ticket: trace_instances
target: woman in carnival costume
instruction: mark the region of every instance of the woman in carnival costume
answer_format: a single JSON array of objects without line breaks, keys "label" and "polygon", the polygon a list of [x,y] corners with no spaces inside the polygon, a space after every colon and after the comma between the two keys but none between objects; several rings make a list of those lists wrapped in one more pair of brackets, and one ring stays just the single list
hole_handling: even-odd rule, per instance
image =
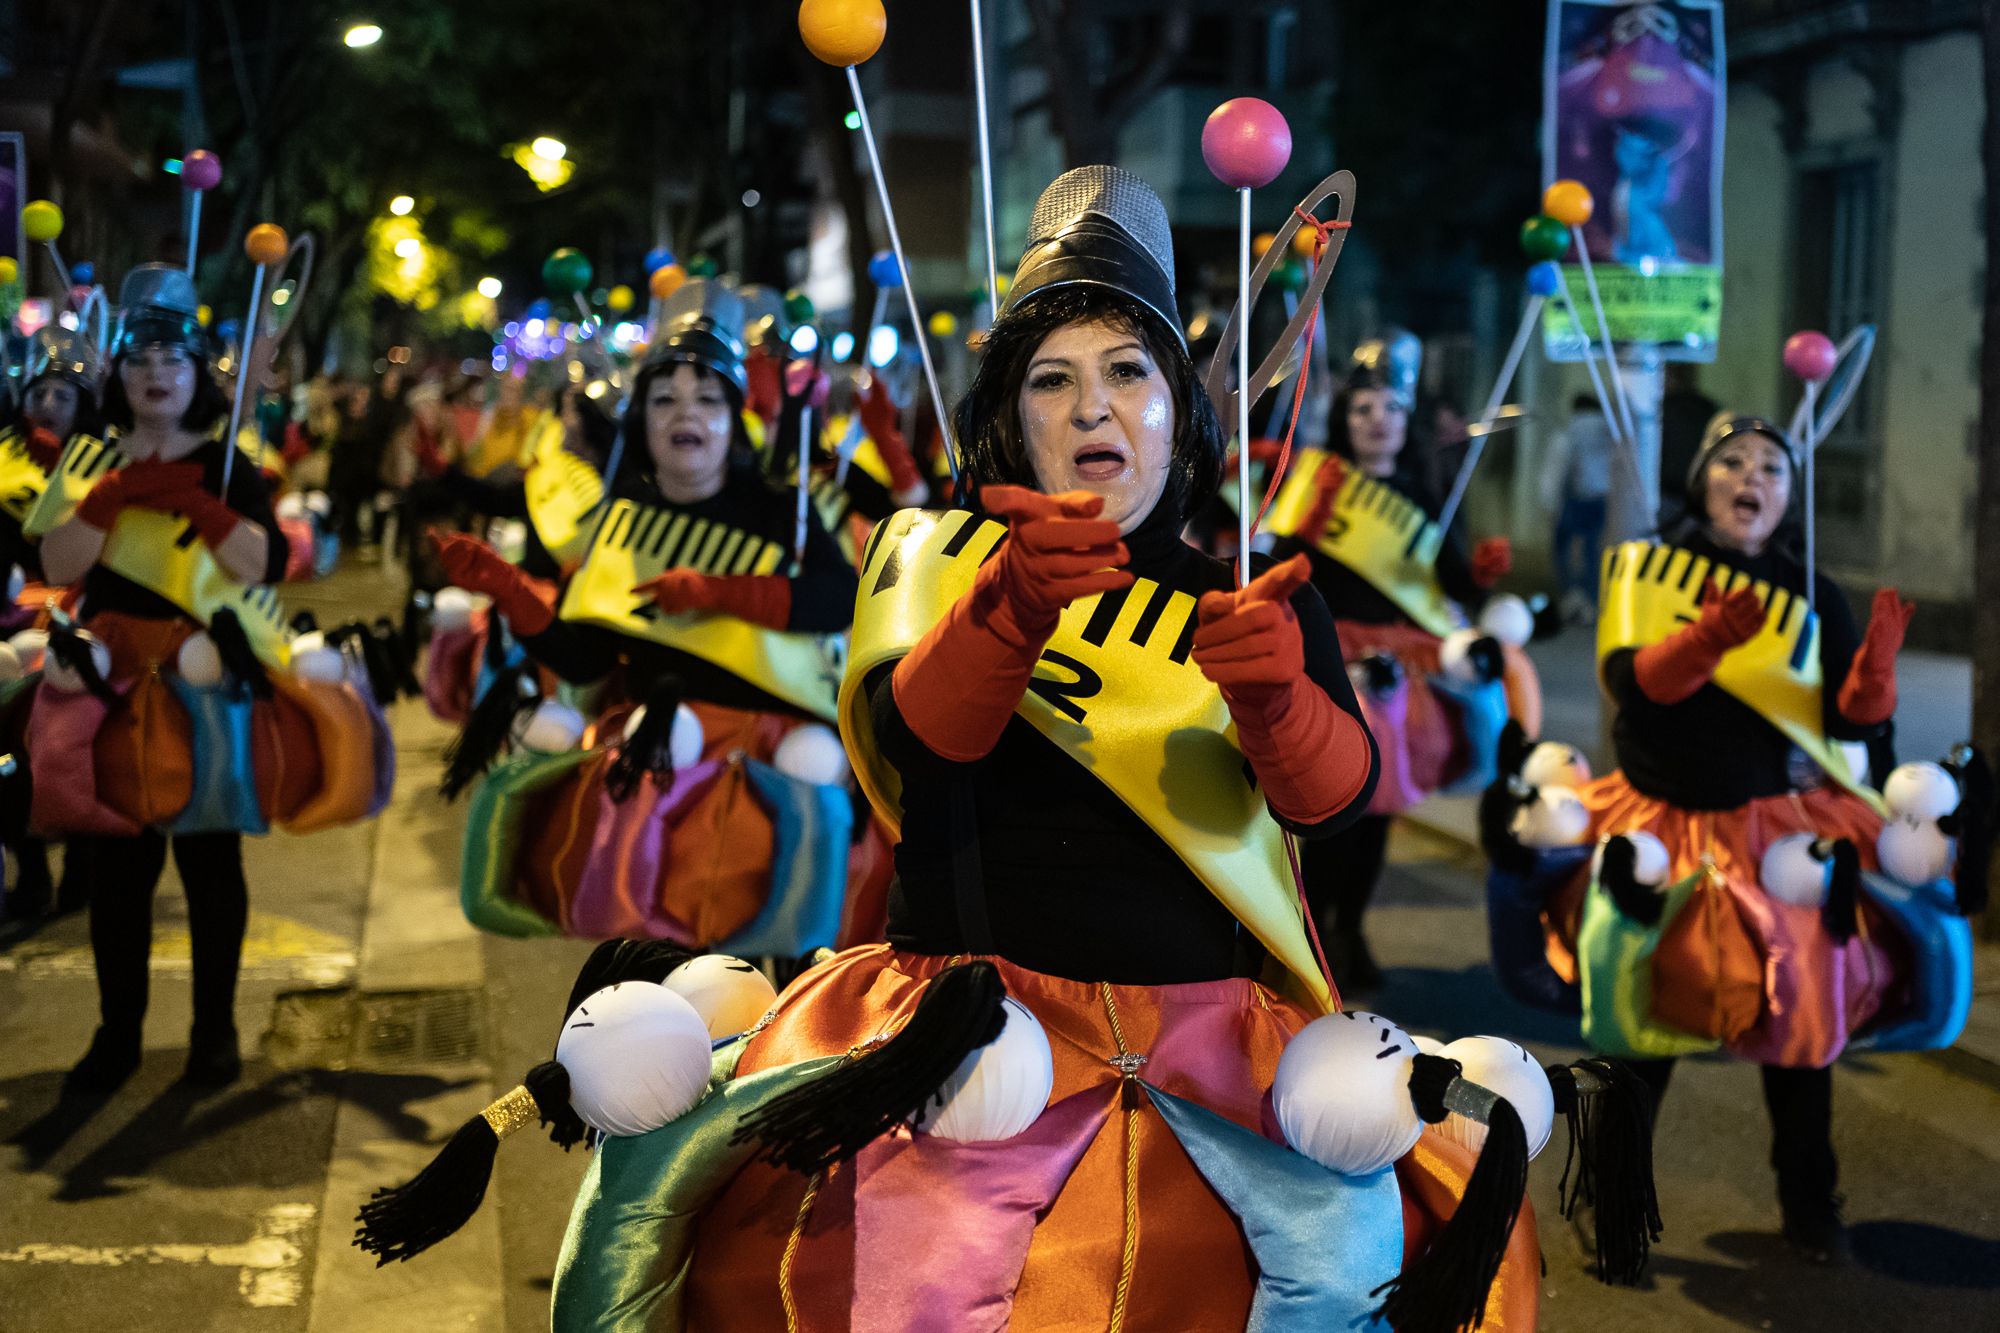
[{"label": "woman in carnival costume", "polygon": [[[201,1083],[227,1084],[241,1071],[233,1003],[248,902],[239,831],[182,831],[173,825],[187,799],[186,751],[139,745],[136,763],[102,762],[91,793],[89,766],[74,770],[75,750],[90,751],[141,706],[164,710],[169,704],[147,687],[233,586],[248,618],[256,587],[279,579],[287,557],[262,474],[246,459],[225,478],[227,401],[208,371],[194,285],[183,269],[149,263],[127,275],[104,405],[108,449],[91,440],[65,454],[61,488],[51,486],[27,520],[29,535],[42,535],[43,565],[51,586],[81,585],[77,630],[56,630],[28,729],[37,826],[88,854],[93,871],[90,936],[100,995],[100,1027],[64,1086],[81,1093],[105,1093],[127,1079],[139,1062],[147,999],[152,896],[170,846],[186,892],[193,951],[193,1012],[186,1077]],[[188,606],[188,585],[164,578],[154,538],[190,534],[188,561],[201,560],[209,575],[202,605]],[[120,703],[96,706],[97,737],[50,734],[42,723],[90,694]],[[114,800],[113,785],[137,791]]]},{"label": "woman in carnival costume", "polygon": [[[843,952],[801,976],[747,1035],[718,1050],[712,1091],[677,1119],[603,1114],[607,1084],[568,1050],[596,1040],[634,988],[600,990],[579,1008],[558,1049],[578,1111],[608,1133],[579,1196],[556,1283],[557,1329],[967,1328],[1262,1329],[1366,1326],[1390,1283],[1404,1293],[1393,1326],[1446,1329],[1482,1313],[1488,1328],[1532,1327],[1539,1283],[1532,1220],[1512,1227],[1522,1191],[1483,1177],[1488,1160],[1421,1128],[1411,1082],[1443,1069],[1382,1018],[1342,1013],[1313,954],[1280,839],[1333,834],[1366,808],[1376,766],[1329,616],[1300,561],[1259,564],[1247,588],[1179,535],[1219,484],[1222,434],[1178,332],[1165,210],[1142,181],[1108,166],[1063,175],[1035,208],[1029,247],[958,419],[974,510],[900,512],[869,541],[841,705],[842,730],[870,798],[900,829],[888,943]],[[619,1104],[644,1102],[652,1087],[630,1064],[608,1084]],[[1484,1263],[1459,1260],[1474,1215],[1485,1218]],[[1351,1100],[1313,1110],[1309,1091],[1338,1088]],[[1341,1072],[1313,1062],[1336,1046],[1356,1056]],[[1439,1227],[1464,1190],[1457,1243]],[[398,1258],[366,1224],[362,1243]],[[1423,1276],[1433,1257],[1458,1280]]]},{"label": "woman in carnival costume", "polygon": [[[793,497],[758,473],[742,419],[745,384],[740,301],[714,280],[692,280],[671,298],[635,383],[603,504],[572,515],[566,536],[536,524],[549,552],[575,569],[558,593],[470,537],[445,537],[439,550],[455,584],[486,595],[525,657],[513,671],[546,670],[570,690],[608,684],[591,727],[559,700],[543,700],[535,717],[556,725],[549,740],[522,733],[523,753],[484,779],[481,800],[513,802],[510,810],[481,807],[470,837],[492,844],[467,863],[466,906],[480,925],[513,933],[651,937],[754,956],[798,956],[834,942],[854,823],[845,767],[831,723],[855,588],[854,571],[809,510],[801,524]],[[467,728],[502,735],[525,707],[511,682],[487,686]],[[502,849],[480,829],[556,828],[553,840],[504,835]]]},{"label": "woman in carnival costume", "polygon": [[1302,453],[1273,507],[1270,526],[1279,556],[1303,552],[1311,562],[1314,585],[1332,611],[1368,724],[1381,749],[1382,773],[1365,814],[1336,837],[1304,846],[1302,861],[1309,900],[1327,932],[1327,951],[1337,982],[1352,990],[1373,989],[1382,980],[1362,934],[1364,912],[1385,864],[1390,818],[1439,790],[1483,787],[1490,778],[1498,732],[1508,710],[1539,715],[1539,687],[1531,667],[1516,645],[1464,626],[1468,615],[1478,614],[1512,561],[1506,538],[1483,539],[1467,558],[1455,535],[1438,533],[1439,506],[1419,450],[1408,447],[1422,349],[1413,335],[1403,333],[1364,343],[1331,407],[1327,450]]},{"label": "woman in carnival costume", "polygon": [[[1787,432],[1760,418],[1722,414],[1710,426],[1687,476],[1688,517],[1667,542],[1629,542],[1610,551],[1605,565],[1598,647],[1601,677],[1616,711],[1612,736],[1620,770],[1594,781],[1571,748],[1550,743],[1511,755],[1482,815],[1495,868],[1488,895],[1497,967],[1517,996],[1582,1013],[1584,1038],[1596,1049],[1626,1058],[1663,1094],[1678,1056],[1717,1048],[1760,1065],[1785,1238],[1810,1257],[1829,1262],[1847,1250],[1831,1131],[1832,1064],[1845,1049],[1906,1050],[1949,1045],[1963,1024],[1969,997],[1968,885],[1983,881],[1991,787],[1982,759],[1961,754],[1951,775],[1928,763],[1898,768],[1885,785],[1887,804],[1852,775],[1842,743],[1872,740],[1890,723],[1896,702],[1895,659],[1913,608],[1889,588],[1877,593],[1864,634],[1835,582],[1807,570],[1785,528],[1798,478],[1798,454]],[[1946,880],[1957,860],[1958,901]]]}]

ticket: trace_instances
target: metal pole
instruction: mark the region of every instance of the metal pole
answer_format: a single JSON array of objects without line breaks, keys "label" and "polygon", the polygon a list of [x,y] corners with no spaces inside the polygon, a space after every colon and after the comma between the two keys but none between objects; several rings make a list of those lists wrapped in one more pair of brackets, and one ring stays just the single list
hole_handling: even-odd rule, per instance
[{"label": "metal pole", "polygon": [[205,191],[197,190],[190,190],[190,202],[186,269],[191,279],[195,276],[203,195]]},{"label": "metal pole", "polygon": [[798,448],[797,485],[793,563],[795,572],[802,567],[808,527],[809,497],[809,477],[813,424],[813,409],[809,401],[801,406]]},{"label": "metal pole", "polygon": [[1243,187],[1239,192],[1239,305],[1241,324],[1237,347],[1237,417],[1239,550],[1237,559],[1238,587],[1246,586],[1249,581],[1250,533],[1253,502],[1250,491],[1249,423],[1251,399],[1248,340],[1250,313],[1251,190]]},{"label": "metal pole", "polygon": [[1458,510],[1524,354],[1544,303],[1544,297],[1535,295],[1530,298],[1523,317],[1483,411],[1471,431],[1471,442],[1442,509],[1437,524],[1438,532],[1448,532]]},{"label": "metal pole", "polygon": [[993,197],[994,193],[981,0],[970,0],[978,136],[983,190],[983,214],[986,254],[987,283],[989,294],[989,321],[998,317],[999,297]]},{"label": "metal pole", "polygon": [[241,422],[246,387],[249,377],[262,314],[263,289],[267,270],[265,265],[259,264],[254,268],[252,290],[240,355],[227,435],[220,495],[227,502],[234,461],[237,453],[237,437]]},{"label": "metal pole", "polygon": [[1816,611],[1816,512],[1815,467],[1817,435],[1813,419],[1818,384],[1809,379],[1804,382],[1805,429],[1802,434],[1804,493],[1804,559],[1806,571],[1806,590],[1809,611]]},{"label": "metal pole", "polygon": [[[1619,419],[1629,441],[1634,435],[1633,418],[1621,379],[1616,370],[1617,361],[1609,335],[1608,324],[1582,228],[1572,226],[1571,231],[1586,284],[1587,290],[1597,321],[1606,367],[1612,383]],[[1580,334],[1583,327],[1578,324]]]}]

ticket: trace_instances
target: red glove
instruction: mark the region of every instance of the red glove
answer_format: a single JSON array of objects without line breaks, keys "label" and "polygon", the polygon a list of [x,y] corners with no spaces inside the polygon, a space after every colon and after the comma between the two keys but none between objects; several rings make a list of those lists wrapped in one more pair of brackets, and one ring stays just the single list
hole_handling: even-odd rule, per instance
[{"label": "red glove", "polygon": [[895,701],[913,733],[933,752],[955,762],[973,762],[991,752],[1026,689],[1042,647],[1055,630],[1061,610],[1074,600],[1131,585],[1132,575],[1121,567],[1130,559],[1114,522],[1099,519],[1104,498],[1080,492],[1049,496],[1021,487],[989,484],[980,490],[985,513],[1009,521],[1010,530],[994,557],[983,563],[971,588],[896,666],[892,680]]},{"label": "red glove", "polygon": [[766,423],[767,430],[777,419],[783,397],[781,366],[777,358],[761,347],[746,358],[745,367],[748,385],[745,401],[746,407]]},{"label": "red glove", "polygon": [[1504,537],[1492,537],[1477,542],[1472,553],[1470,565],[1472,579],[1482,590],[1491,588],[1512,569],[1513,563],[1510,541]]},{"label": "red glove", "polygon": [[63,442],[51,431],[44,427],[29,427],[23,443],[31,458],[45,472],[53,471],[60,459],[63,449]]},{"label": "red glove", "polygon": [[552,590],[507,561],[485,543],[464,534],[431,534],[431,540],[445,573],[454,585],[490,596],[496,608],[518,635],[531,636],[544,632],[554,618]]},{"label": "red glove", "polygon": [[154,497],[134,501],[133,505],[162,512],[177,513],[185,517],[201,539],[211,550],[218,549],[243,520],[219,497],[200,489],[198,485]]},{"label": "red glove", "polygon": [[1868,627],[1838,694],[1838,708],[1842,718],[1859,725],[1878,725],[1893,716],[1898,698],[1894,662],[1903,644],[1908,625],[1916,609],[1914,603],[1904,601],[1894,589],[1884,587],[1874,595]]},{"label": "red glove", "polygon": [[1345,479],[1348,463],[1338,455],[1329,453],[1313,479],[1314,490],[1311,504],[1297,532],[1301,539],[1316,544],[1328,525],[1338,493]]},{"label": "red glove", "polygon": [[697,612],[724,614],[777,630],[786,629],[791,610],[791,584],[787,578],[775,575],[707,575],[691,569],[673,569],[633,587],[633,593],[651,598],[658,608],[668,613]]},{"label": "red glove", "polygon": [[1676,704],[1688,698],[1711,679],[1725,653],[1753,639],[1766,623],[1767,611],[1749,584],[1723,596],[1710,581],[1704,584],[1698,621],[1657,643],[1644,647],[1635,654],[1634,669],[1638,685],[1649,700],[1659,704]]},{"label": "red glove", "polygon": [[859,397],[856,410],[869,437],[874,442],[890,473],[892,493],[899,498],[912,493],[924,483],[899,426],[897,411],[884,382],[876,377]]},{"label": "red glove", "polygon": [[1309,824],[1328,819],[1351,803],[1365,787],[1372,765],[1370,742],[1362,722],[1340,709],[1305,673],[1302,634],[1289,598],[1310,579],[1310,562],[1302,553],[1268,570],[1239,591],[1204,593],[1197,605],[1198,624],[1191,655],[1206,677],[1218,686],[1237,726],[1239,744],[1264,790],[1269,807],[1294,823]]},{"label": "red glove", "polygon": [[201,465],[190,462],[166,463],[148,459],[132,463],[102,477],[78,504],[75,515],[92,527],[108,531],[121,511],[128,507],[157,508],[160,497],[199,489],[203,476]]}]

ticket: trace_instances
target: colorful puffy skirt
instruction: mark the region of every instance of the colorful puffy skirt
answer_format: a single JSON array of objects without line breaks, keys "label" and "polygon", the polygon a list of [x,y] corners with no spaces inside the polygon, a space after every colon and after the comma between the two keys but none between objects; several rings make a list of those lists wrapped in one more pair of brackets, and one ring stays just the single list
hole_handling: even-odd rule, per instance
[{"label": "colorful puffy skirt", "polygon": [[[1211,1154],[1232,1140],[1249,1176],[1257,1154],[1289,1153],[1271,1118],[1267,1096],[1283,1046],[1308,1015],[1254,982],[1238,979],[1159,986],[1093,984],[1044,976],[994,958],[1009,994],[1037,1017],[1053,1051],[1054,1087],[1042,1115],[1020,1135],[995,1143],[948,1143],[899,1131],[814,1180],[762,1162],[729,1161],[710,1182],[660,1178],[667,1161],[645,1161],[685,1138],[607,1140],[579,1196],[556,1285],[556,1329],[825,1330],[846,1329],[1225,1330],[1245,1328],[1255,1297],[1268,1316],[1284,1297],[1258,1296],[1259,1267],[1246,1234],[1270,1221],[1242,1222],[1225,1202],[1235,1165]],[[905,1020],[926,983],[958,959],[910,954],[879,945],[845,952],[800,977],[749,1041],[732,1075],[736,1082],[854,1049]],[[1297,1242],[1350,1289],[1332,1298],[1343,1327],[1366,1327],[1378,1284],[1424,1248],[1461,1193],[1474,1161],[1469,1151],[1428,1130],[1411,1152],[1370,1181],[1374,1212],[1358,1205]],[[1525,1207],[1486,1307],[1485,1329],[1532,1329],[1539,1301],[1540,1263],[1532,1210]]]},{"label": "colorful puffy skirt", "polygon": [[[1761,798],[1727,811],[1690,811],[1642,794],[1616,771],[1578,789],[1592,819],[1586,846],[1543,852],[1527,874],[1492,873],[1487,899],[1497,967],[1510,992],[1531,1002],[1580,1008],[1586,1042],[1606,1054],[1657,1059],[1721,1048],[1742,1059],[1780,1066],[1822,1068],[1848,1048],[1927,1049],[1951,1044],[1962,1027],[1970,996],[1970,937],[1947,882],[1903,886],[1878,871],[1875,846],[1884,821],[1866,801],[1836,786]],[[1853,843],[1862,869],[1852,937],[1842,939],[1829,929],[1819,908],[1780,900],[1760,882],[1764,855],[1776,840],[1798,833]],[[1587,847],[1606,837],[1641,831],[1659,838],[1670,858],[1658,921],[1649,924],[1626,915],[1593,876]],[[1526,941],[1539,934],[1539,953]]]}]

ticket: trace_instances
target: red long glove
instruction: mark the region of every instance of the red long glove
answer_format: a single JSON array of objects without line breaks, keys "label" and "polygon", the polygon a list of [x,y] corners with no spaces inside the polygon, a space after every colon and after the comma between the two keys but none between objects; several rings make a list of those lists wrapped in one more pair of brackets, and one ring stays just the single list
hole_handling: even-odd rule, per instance
[{"label": "red long glove", "polygon": [[1347,462],[1339,456],[1329,452],[1313,479],[1314,491],[1310,506],[1298,529],[1297,536],[1310,543],[1316,544],[1329,523],[1333,507],[1347,472]]},{"label": "red long glove", "polygon": [[989,484],[979,492],[985,513],[1009,521],[1010,529],[995,557],[983,563],[971,588],[896,666],[891,682],[896,703],[911,731],[933,752],[955,762],[973,762],[991,752],[1024,693],[1043,646],[1056,629],[1061,610],[1074,600],[1131,585],[1132,575],[1121,567],[1130,559],[1114,522],[1100,519],[1104,498],[1080,492],[1049,496],[1021,487]]},{"label": "red long glove", "polygon": [[1490,589],[1513,568],[1513,560],[1510,541],[1504,537],[1491,537],[1480,541],[1475,546],[1469,563],[1472,580],[1482,589]]},{"label": "red long glove", "polygon": [[748,388],[745,398],[745,407],[765,422],[767,431],[777,419],[783,398],[782,367],[777,357],[760,347],[746,359],[745,366]]},{"label": "red long glove", "polygon": [[552,591],[475,538],[457,533],[441,535],[434,533],[430,537],[444,571],[454,585],[491,596],[494,606],[517,634],[530,637],[546,630],[554,618]]},{"label": "red long glove", "polygon": [[689,569],[673,569],[633,587],[633,594],[650,597],[658,608],[671,614],[692,611],[725,614],[773,629],[786,629],[791,611],[791,584],[787,578],[775,575],[710,575]]},{"label": "red long glove", "polygon": [[63,449],[63,441],[45,427],[35,426],[28,429],[23,444],[32,460],[45,472],[52,472],[60,459]]},{"label": "red long glove", "polygon": [[1688,698],[1711,679],[1725,653],[1751,640],[1763,627],[1768,616],[1762,602],[1748,584],[1724,596],[1711,582],[1703,585],[1699,620],[1658,643],[1647,645],[1634,655],[1635,680],[1648,699],[1659,704],[1676,704]]},{"label": "red long glove", "polygon": [[883,381],[876,377],[857,401],[857,410],[865,430],[889,470],[892,494],[900,499],[923,485],[923,480],[900,429],[896,408]]},{"label": "red long glove", "polygon": [[1258,778],[1271,809],[1295,823],[1314,824],[1342,811],[1364,789],[1370,770],[1370,742],[1363,723],[1340,709],[1305,673],[1303,638],[1289,598],[1310,579],[1310,562],[1302,553],[1268,570],[1239,591],[1204,593],[1197,605],[1198,624],[1191,655],[1206,677],[1218,685],[1237,727],[1239,744]]},{"label": "red long glove", "polygon": [[107,531],[126,507],[154,507],[160,497],[200,487],[203,473],[199,464],[188,462],[166,463],[148,459],[134,462],[101,478],[77,505],[76,516],[92,527]]},{"label": "red long glove", "polygon": [[1894,589],[1884,587],[1874,595],[1868,627],[1838,694],[1838,708],[1842,717],[1855,724],[1872,726],[1887,721],[1895,711],[1897,700],[1895,660],[1903,644],[1908,625],[1916,609],[1914,603],[1904,601]]},{"label": "red long glove", "polygon": [[198,481],[180,489],[131,501],[132,505],[162,512],[177,513],[185,517],[204,543],[213,550],[219,548],[242,520],[220,497],[200,489]]}]

